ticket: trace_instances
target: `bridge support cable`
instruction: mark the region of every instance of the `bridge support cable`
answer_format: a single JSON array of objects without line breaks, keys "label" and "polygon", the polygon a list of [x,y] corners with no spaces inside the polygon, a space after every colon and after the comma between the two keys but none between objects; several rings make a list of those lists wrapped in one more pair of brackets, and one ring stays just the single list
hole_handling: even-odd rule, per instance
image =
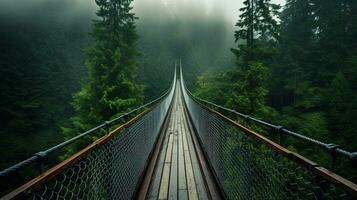
[{"label": "bridge support cable", "polygon": [[[74,155],[3,197],[0,199],[130,199],[135,196],[146,170],[159,134],[172,102],[176,86],[176,69],[171,88],[161,97],[135,110],[136,112],[149,106],[149,109],[144,110],[138,115],[87,147]],[[76,138],[56,146],[44,152],[49,153],[65,146],[91,133],[94,129],[78,136]],[[123,119],[120,117],[104,123],[97,128],[107,128],[107,127]],[[11,169],[1,173],[6,177],[15,170]],[[34,162],[32,156],[30,162]]]},{"label": "bridge support cable", "polygon": [[226,199],[318,199],[357,199],[357,185],[338,175],[324,168],[296,153],[292,152],[278,144],[232,120],[218,112],[207,107],[186,89],[181,69],[180,73],[181,79],[181,85],[186,106],[192,122],[193,126],[197,133],[198,139],[208,163]]}]

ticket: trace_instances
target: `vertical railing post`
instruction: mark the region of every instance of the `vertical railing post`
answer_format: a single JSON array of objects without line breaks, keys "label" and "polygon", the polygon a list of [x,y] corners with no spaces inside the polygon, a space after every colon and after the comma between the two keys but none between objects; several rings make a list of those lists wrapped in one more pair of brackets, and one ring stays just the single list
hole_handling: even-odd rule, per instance
[{"label": "vertical railing post", "polygon": [[105,124],[105,129],[107,134],[111,133],[110,132],[110,121],[106,121]]},{"label": "vertical railing post", "polygon": [[331,157],[330,170],[333,171],[335,170],[336,160],[337,156],[337,152],[336,150],[341,146],[334,144],[329,144],[327,147],[330,152]]},{"label": "vertical railing post", "polygon": [[40,174],[42,174],[44,170],[44,163],[43,163],[45,158],[47,154],[46,152],[39,152],[35,154],[38,158],[38,162],[39,170]]},{"label": "vertical railing post", "polygon": [[281,145],[282,145],[282,138],[283,130],[282,132],[283,126],[276,126],[275,129],[275,131],[278,136],[278,144]]},{"label": "vertical railing post", "polygon": [[245,119],[244,123],[245,121],[244,126],[247,128],[249,128],[249,123],[248,123],[250,119],[250,116],[249,115],[245,115],[244,119]]},{"label": "vertical railing post", "polygon": [[352,165],[357,168],[357,152],[353,152],[350,157],[350,158],[352,161]]}]

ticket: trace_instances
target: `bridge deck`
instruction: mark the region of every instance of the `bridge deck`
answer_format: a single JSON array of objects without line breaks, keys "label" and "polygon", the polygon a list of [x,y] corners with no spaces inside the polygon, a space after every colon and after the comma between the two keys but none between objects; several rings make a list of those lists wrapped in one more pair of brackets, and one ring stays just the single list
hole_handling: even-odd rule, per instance
[{"label": "bridge deck", "polygon": [[164,141],[156,165],[154,174],[151,180],[149,193],[147,197],[151,199],[208,199],[208,191],[206,191],[206,186],[203,173],[202,173],[192,137],[192,133],[189,128],[188,120],[184,112],[183,103],[181,96],[180,84],[177,84],[176,93],[173,106],[172,111],[169,117],[169,125],[165,132]]}]

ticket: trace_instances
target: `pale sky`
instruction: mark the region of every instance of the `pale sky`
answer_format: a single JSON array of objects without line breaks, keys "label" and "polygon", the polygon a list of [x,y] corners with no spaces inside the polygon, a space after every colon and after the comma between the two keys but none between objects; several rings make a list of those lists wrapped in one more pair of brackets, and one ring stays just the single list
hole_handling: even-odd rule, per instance
[{"label": "pale sky", "polygon": [[[169,8],[167,9],[171,9],[175,10],[175,5],[180,4],[190,4],[195,7],[200,6],[198,7],[205,8],[205,9],[208,15],[209,14],[222,15],[228,19],[233,24],[237,21],[239,13],[239,7],[240,9],[243,5],[243,1],[245,0],[134,0],[134,7],[139,7],[143,5],[144,4],[157,4],[157,3],[166,5]],[[277,4],[284,5],[286,1],[287,0],[272,0],[272,2]],[[138,13],[138,15],[146,15],[143,13]],[[188,15],[191,13],[187,13]],[[219,12],[221,13],[216,13]]]},{"label": "pale sky", "polygon": [[[162,12],[167,14],[161,16],[166,19],[168,12],[173,15],[189,17],[195,18],[195,14],[205,12],[205,14],[210,15],[223,17],[233,25],[237,21],[239,14],[239,8],[241,8],[244,0],[134,0],[134,11],[139,17],[143,16],[144,17],[151,14],[150,12]],[[62,18],[69,17],[76,13],[86,13],[90,12],[94,14],[96,9],[95,0],[25,0],[0,0],[0,15],[20,15],[23,13],[30,12],[49,4],[58,5],[56,7],[58,12],[62,12]],[[159,4],[166,5],[164,10],[154,10],[144,9],[149,5],[154,6]],[[286,0],[272,0],[272,2],[283,5]],[[185,11],[186,8],[190,8],[190,11]],[[62,1],[62,8],[60,4]]]}]

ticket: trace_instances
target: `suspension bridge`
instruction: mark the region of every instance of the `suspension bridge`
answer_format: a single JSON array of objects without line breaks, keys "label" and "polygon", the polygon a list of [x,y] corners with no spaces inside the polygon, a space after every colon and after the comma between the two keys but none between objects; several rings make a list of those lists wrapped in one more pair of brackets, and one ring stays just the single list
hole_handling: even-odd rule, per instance
[{"label": "suspension bridge", "polygon": [[[270,124],[195,97],[187,90],[181,69],[174,76],[170,89],[161,97],[117,118],[102,124],[69,140],[37,154],[11,167],[0,172],[0,181],[10,181],[15,174],[34,163],[41,163],[51,154],[87,136],[99,131],[106,132],[104,136],[77,153],[47,170],[41,169],[41,174],[16,189],[10,191],[1,199],[190,199],[336,199],[357,199],[357,186],[352,182],[311,161],[304,157],[285,148],[281,145],[216,111],[224,110],[275,130],[279,135],[288,134],[296,138],[328,149],[331,153],[331,169],[333,169],[338,155],[352,160],[356,160],[356,154],[341,149],[338,145],[328,144],[309,138],[281,127]],[[139,112],[135,117],[116,127],[123,118]]]}]

